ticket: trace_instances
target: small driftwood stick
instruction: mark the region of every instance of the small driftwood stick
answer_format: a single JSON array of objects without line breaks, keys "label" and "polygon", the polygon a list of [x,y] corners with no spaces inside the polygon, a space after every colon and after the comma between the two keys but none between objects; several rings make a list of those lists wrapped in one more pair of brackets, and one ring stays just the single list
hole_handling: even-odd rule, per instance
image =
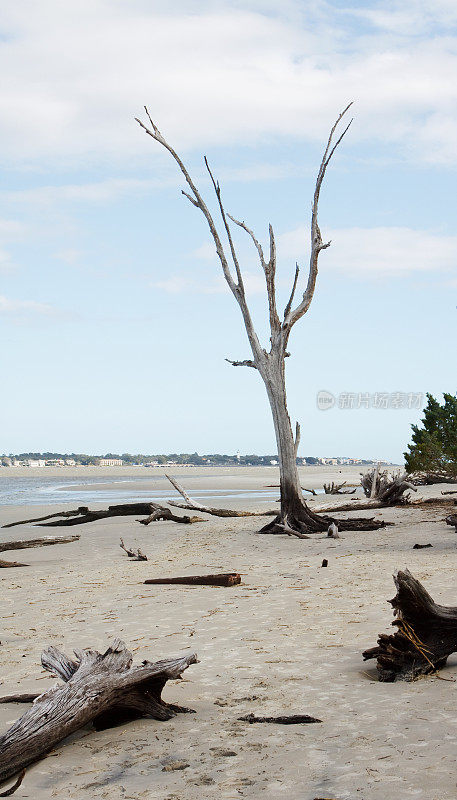
[{"label": "small driftwood stick", "polygon": [[132,666],[132,656],[121,640],[116,640],[103,655],[91,648],[75,652],[76,660],[70,659],[52,646],[42,653],[42,664],[44,668],[62,678],[64,683],[47,691],[36,698],[31,707],[0,739],[0,784],[15,776],[20,771],[46,754],[62,740],[88,723],[93,722],[98,730],[141,717],[150,717],[160,720],[168,720],[178,713],[190,710],[164,702],[161,698],[162,691],[167,681],[179,678],[184,670],[198,661],[195,654],[153,663],[145,661],[140,665]]},{"label": "small driftwood stick", "polygon": [[120,547],[126,552],[129,557],[136,561],[147,561],[148,557],[139,549],[135,551],[125,547],[123,539],[121,537],[120,542]]},{"label": "small driftwood stick", "polygon": [[296,714],[292,715],[272,717],[266,716],[256,716],[252,713],[238,718],[238,720],[253,723],[272,723],[289,725],[292,724],[299,724],[322,723],[322,720],[308,715],[298,715]]},{"label": "small driftwood stick", "polygon": [[417,544],[414,544],[413,549],[421,549],[433,547],[434,546],[430,543],[424,544],[415,543]]},{"label": "small driftwood stick", "polygon": [[0,559],[0,568],[8,568],[23,567],[27,567],[31,565],[20,562],[12,562]]},{"label": "small driftwood stick", "polygon": [[186,501],[186,503],[179,503],[168,499],[169,504],[175,507],[203,512],[212,515],[220,517],[235,517],[258,516],[269,516],[276,515],[277,511],[258,512],[240,511],[210,507],[202,504],[192,499],[183,488],[173,477],[166,474],[167,478]]},{"label": "small driftwood stick", "polygon": [[7,797],[12,796],[21,785],[25,775],[26,771],[24,768],[19,775],[16,781],[11,788],[0,793],[0,797]]},{"label": "small driftwood stick", "polygon": [[450,515],[445,519],[446,523],[447,524],[455,527],[456,534],[457,532],[457,514],[453,514],[455,515]]},{"label": "small driftwood stick", "polygon": [[241,576],[237,573],[222,573],[200,576],[184,576],[167,578],[149,579],[144,581],[145,584],[173,584],[196,585],[203,585],[222,586],[226,587],[236,585],[241,583]]},{"label": "small driftwood stick", "polygon": [[398,630],[392,635],[379,634],[377,646],[363,652],[363,660],[376,659],[379,681],[392,682],[398,679],[410,681],[422,675],[433,673],[444,666],[449,655],[457,651],[457,608],[437,605],[419,581],[406,569],[393,576],[397,591],[396,595],[390,602],[393,607],[396,618],[392,623]]}]

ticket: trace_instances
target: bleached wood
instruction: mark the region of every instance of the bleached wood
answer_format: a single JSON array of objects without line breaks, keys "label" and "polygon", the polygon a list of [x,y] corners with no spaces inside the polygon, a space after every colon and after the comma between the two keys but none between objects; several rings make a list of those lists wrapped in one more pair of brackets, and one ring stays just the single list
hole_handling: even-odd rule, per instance
[{"label": "bleached wood", "polygon": [[113,719],[124,711],[134,712],[136,717],[147,716],[163,720],[170,719],[179,711],[187,710],[165,703],[160,697],[167,680],[179,678],[184,670],[198,661],[195,654],[153,663],[145,661],[142,665],[132,666],[132,655],[119,639],[103,655],[91,648],[75,652],[76,660],[69,659],[55,648],[50,648],[42,654],[42,666],[65,681],[63,685],[57,685],[36,698],[31,707],[0,739],[0,784],[14,776],[22,769],[40,758],[52,749],[57,743],[85,725],[110,713]]}]

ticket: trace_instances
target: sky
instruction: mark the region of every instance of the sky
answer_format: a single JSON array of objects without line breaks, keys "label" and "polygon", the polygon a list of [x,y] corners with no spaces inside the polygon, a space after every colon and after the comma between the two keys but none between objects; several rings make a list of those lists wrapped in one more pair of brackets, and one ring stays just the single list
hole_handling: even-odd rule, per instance
[{"label": "sky", "polygon": [[[0,451],[265,453],[275,453],[273,426],[263,385],[255,370],[231,367],[224,358],[240,360],[251,356],[239,310],[225,283],[204,218],[181,194],[184,183],[170,155],[140,129],[134,117],[145,119],[144,104],[169,143],[179,151],[216,217],[217,211],[203,160],[205,154],[221,184],[226,210],[245,221],[266,245],[271,222],[278,240],[278,299],[285,304],[297,261],[302,267],[303,291],[309,255],[310,213],[316,175],[330,126],[349,101],[354,119],[330,166],[321,195],[319,217],[323,238],[333,242],[320,256],[318,283],[311,308],[292,332],[286,368],[290,417],[302,424],[300,455],[361,457],[400,461],[428,393],[456,392],[455,361],[457,306],[457,6],[454,0],[285,0],[281,1],[166,0],[2,0],[0,14],[0,312],[2,425]],[[267,313],[262,273],[249,239],[239,230],[235,236],[253,315],[262,341],[268,346]],[[333,395],[334,406],[321,411],[316,398],[323,391]]]}]

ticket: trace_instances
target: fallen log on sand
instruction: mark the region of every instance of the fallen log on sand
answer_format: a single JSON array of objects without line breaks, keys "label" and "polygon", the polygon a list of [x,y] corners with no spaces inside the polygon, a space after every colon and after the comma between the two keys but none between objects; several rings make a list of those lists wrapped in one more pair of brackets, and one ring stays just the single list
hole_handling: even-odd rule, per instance
[{"label": "fallen log on sand", "polygon": [[[27,548],[52,545],[73,542],[79,540],[80,536],[76,535],[71,536],[57,537],[46,537],[38,539],[12,541],[0,543],[0,552],[11,550],[23,549]],[[30,565],[20,562],[13,562],[2,560],[0,558],[0,568],[25,567]]]},{"label": "fallen log on sand", "polygon": [[245,721],[251,723],[269,723],[284,724],[288,725],[293,724],[299,724],[320,723],[323,721],[308,715],[299,715],[295,714],[293,715],[272,717],[266,716],[258,717],[251,713],[249,714],[238,718],[239,721]]},{"label": "fallen log on sand", "polygon": [[434,673],[445,665],[449,655],[457,651],[457,608],[437,605],[421,584],[409,571],[398,571],[394,578],[397,594],[390,602],[393,607],[396,618],[392,623],[398,629],[393,635],[379,634],[377,646],[363,652],[364,660],[377,659],[378,680],[386,682],[401,680],[411,681],[422,675]]},{"label": "fallen log on sand", "polygon": [[116,640],[103,655],[92,649],[75,651],[75,661],[51,646],[41,656],[42,667],[64,680],[64,684],[50,689],[36,699],[31,707],[0,739],[0,784],[15,776],[21,770],[45,755],[59,742],[91,721],[98,730],[141,717],[151,717],[158,720],[168,720],[180,712],[187,712],[191,710],[164,702],[161,698],[162,691],[167,681],[179,678],[184,670],[198,661],[195,654],[153,663],[146,661],[137,666],[132,666],[132,656],[121,640]]},{"label": "fallen log on sand", "polygon": [[186,501],[186,503],[181,503],[170,500],[166,501],[172,506],[184,509],[200,511],[212,515],[220,517],[236,517],[259,516],[271,516],[277,514],[277,510],[273,510],[261,512],[237,511],[206,506],[192,499],[183,488],[173,477],[166,475],[167,478]]},{"label": "fallen log on sand", "polygon": [[223,573],[221,574],[216,574],[200,576],[184,576],[168,578],[149,579],[144,581],[145,584],[173,584],[196,585],[201,585],[222,586],[226,587],[236,585],[241,583],[241,576],[237,573]]},{"label": "fallen log on sand", "polygon": [[44,546],[48,546],[73,542],[79,540],[80,536],[78,535],[67,535],[69,536],[55,537],[46,537],[35,539],[0,542],[0,552]]},{"label": "fallen log on sand", "polygon": [[315,513],[328,513],[379,509],[387,507],[396,507],[405,508],[427,506],[425,505],[449,506],[456,503],[452,499],[445,497],[434,497],[428,498],[418,497],[420,498],[409,499],[406,503],[402,501],[398,504],[392,503],[385,504],[382,500],[359,500],[355,499],[341,504],[313,505],[312,508]]},{"label": "fallen log on sand", "polygon": [[[80,507],[72,511],[54,513],[43,517],[18,521],[2,527],[8,527],[33,522],[39,523],[39,527],[57,527],[78,525],[117,516],[142,515],[147,515],[147,519],[138,521],[146,525],[153,521],[161,519],[187,524],[203,520],[197,517],[181,516],[176,516],[166,507],[152,502],[144,503],[123,504],[110,506],[105,510],[97,510],[91,511],[86,507]],[[56,518],[51,522],[44,522],[52,518]]]}]

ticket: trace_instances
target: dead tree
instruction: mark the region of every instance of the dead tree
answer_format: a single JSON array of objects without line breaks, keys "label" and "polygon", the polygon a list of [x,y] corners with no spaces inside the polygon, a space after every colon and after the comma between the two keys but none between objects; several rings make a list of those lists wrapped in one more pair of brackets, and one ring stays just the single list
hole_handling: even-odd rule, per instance
[{"label": "dead tree", "polygon": [[393,607],[396,618],[392,623],[397,629],[394,635],[379,634],[377,647],[366,650],[363,654],[364,660],[376,658],[379,681],[392,682],[398,679],[410,681],[422,675],[433,673],[444,666],[449,655],[457,651],[457,608],[437,605],[421,584],[409,571],[405,570],[397,573],[393,578],[398,592],[390,602]]},{"label": "dead tree", "polygon": [[[224,243],[210,211],[181,158],[162,135],[145,107],[149,124],[136,120],[143,130],[166,150],[176,162],[190,190],[182,192],[193,206],[201,212],[206,220],[222,269],[224,277],[240,309],[253,358],[238,360],[225,359],[234,366],[243,366],[257,370],[264,383],[272,414],[277,445],[280,476],[281,509],[275,519],[261,530],[265,533],[282,533],[285,522],[299,533],[326,531],[332,520],[320,517],[308,508],[301,490],[296,462],[300,429],[297,422],[294,438],[287,407],[285,380],[285,359],[289,354],[287,349],[292,328],[308,310],[314,294],[318,270],[319,253],[331,245],[323,241],[318,222],[318,206],[320,192],[329,163],[352,122],[338,135],[337,130],[351,103],[339,116],[331,130],[317,176],[311,215],[311,254],[307,281],[301,298],[293,304],[299,281],[299,266],[296,267],[289,298],[282,315],[278,313],[276,290],[276,247],[273,227],[269,225],[269,254],[265,255],[263,247],[247,224],[226,212],[223,202],[220,185],[214,178],[205,156],[205,164],[214,189],[221,217],[223,231],[228,247]],[[265,279],[268,304],[270,335],[269,350],[263,347],[255,330],[247,300],[242,272],[234,242],[230,222],[239,227],[250,237],[258,256]],[[383,523],[365,519],[338,522],[340,529],[372,529],[381,527]]]},{"label": "dead tree", "polygon": [[406,473],[402,474],[391,474],[386,470],[381,472],[376,468],[361,475],[361,483],[365,496],[371,499],[380,501],[380,506],[389,506],[407,504],[410,496],[403,494],[409,490],[416,492],[416,488],[407,478]]},{"label": "dead tree", "polygon": [[153,663],[146,661],[137,666],[132,666],[132,655],[119,639],[103,655],[91,648],[75,652],[76,660],[71,659],[53,647],[44,651],[41,658],[42,667],[63,680],[64,684],[50,689],[36,698],[31,707],[0,739],[0,784],[13,777],[20,771],[46,754],[59,742],[91,721],[98,730],[141,717],[151,717],[158,720],[168,720],[180,712],[185,712],[190,710],[164,702],[161,698],[162,691],[167,681],[179,678],[184,670],[198,661],[195,654]]}]

